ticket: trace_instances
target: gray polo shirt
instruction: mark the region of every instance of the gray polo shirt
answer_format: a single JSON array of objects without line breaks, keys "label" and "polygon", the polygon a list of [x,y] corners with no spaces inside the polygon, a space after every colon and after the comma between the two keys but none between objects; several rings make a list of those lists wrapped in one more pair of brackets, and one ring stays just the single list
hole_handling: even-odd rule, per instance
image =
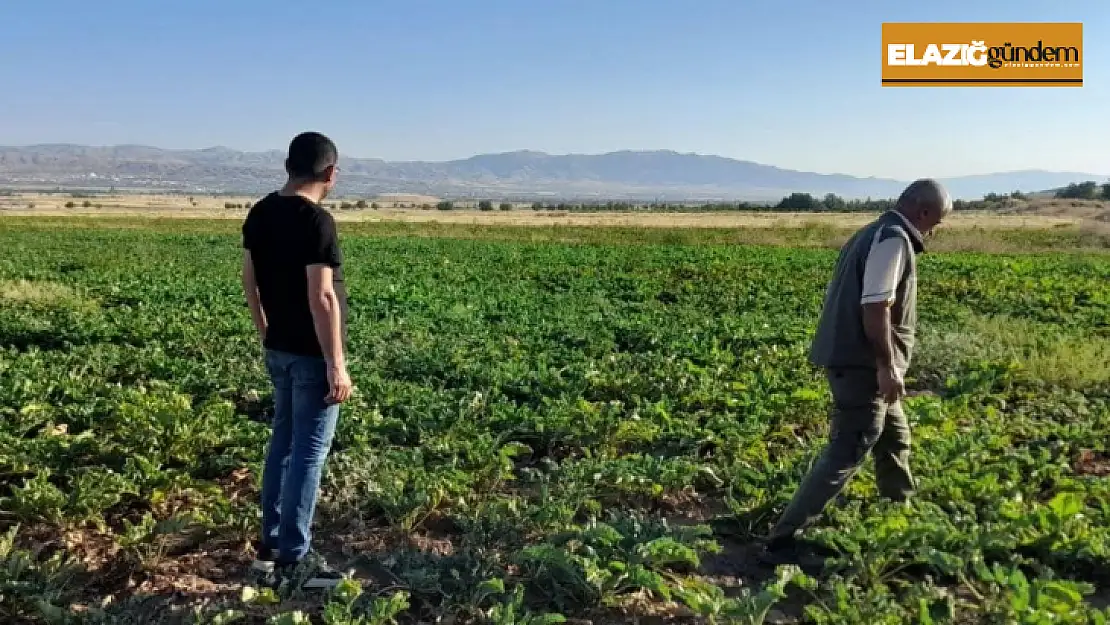
[{"label": "gray polo shirt", "polygon": [[925,249],[922,234],[898,211],[888,211],[853,235],[842,248],[830,283],[827,290],[822,311],[810,352],[810,359],[813,364],[825,368],[852,367],[876,368],[876,355],[864,331],[862,304],[888,301],[891,308],[893,363],[897,371],[904,373],[909,366],[915,342],[916,320],[916,256]]}]

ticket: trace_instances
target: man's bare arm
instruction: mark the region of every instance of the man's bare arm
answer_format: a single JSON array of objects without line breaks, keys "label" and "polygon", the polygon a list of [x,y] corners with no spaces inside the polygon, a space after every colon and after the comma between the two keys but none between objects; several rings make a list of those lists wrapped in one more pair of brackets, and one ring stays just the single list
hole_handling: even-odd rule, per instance
[{"label": "man's bare arm", "polygon": [[881,395],[889,402],[897,401],[904,391],[901,373],[895,369],[891,307],[895,304],[897,297],[896,291],[898,282],[903,271],[908,253],[907,244],[899,238],[889,238],[873,245],[866,263],[863,279],[861,302],[865,334],[874,354],[878,388]]},{"label": "man's bare arm", "polygon": [[261,302],[252,258],[249,250],[244,250],[242,269],[242,282],[246,299],[251,313],[252,321],[260,335],[264,340],[268,323]]},{"label": "man's bare arm", "polygon": [[864,329],[870,343],[873,347],[876,358],[876,372],[879,395],[887,402],[896,402],[904,393],[904,384],[901,377],[901,373],[895,369],[893,362],[892,330],[890,316],[890,305],[886,302],[863,304]]},{"label": "man's bare arm", "polygon": [[881,368],[891,368],[893,364],[893,352],[892,337],[893,333],[891,321],[890,306],[889,302],[863,303],[863,317],[865,333],[874,350],[876,358],[876,367]]},{"label": "man's bare arm", "polygon": [[339,301],[333,285],[333,270],[330,266],[317,264],[307,266],[309,293],[309,304],[313,319],[317,337],[320,343],[325,359],[330,366],[341,367],[345,365],[341,335],[341,317]]},{"label": "man's bare arm", "polygon": [[307,267],[309,292],[309,304],[314,323],[315,331],[325,357],[330,390],[325,400],[329,403],[340,403],[345,401],[351,396],[352,386],[346,365],[343,349],[340,304],[333,285],[333,270],[329,265],[313,264]]}]

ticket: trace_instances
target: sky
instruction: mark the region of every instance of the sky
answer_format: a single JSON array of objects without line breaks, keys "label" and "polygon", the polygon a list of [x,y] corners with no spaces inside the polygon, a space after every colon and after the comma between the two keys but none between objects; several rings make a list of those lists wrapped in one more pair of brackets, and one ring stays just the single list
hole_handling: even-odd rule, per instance
[{"label": "sky", "polygon": [[[408,160],[445,160],[485,153],[528,149],[557,154],[660,149],[719,155],[807,171],[900,178],[941,177],[1031,168],[1110,174],[1110,2],[1103,0],[966,2],[954,0],[923,2],[792,0],[335,0],[317,3],[276,0],[37,0],[0,2],[0,146],[43,143],[140,144],[169,148],[225,146],[242,150],[284,149],[295,133],[312,128],[332,136],[345,156]],[[1084,86],[1080,88],[884,88],[880,86],[881,23],[885,21],[1084,21]]]}]

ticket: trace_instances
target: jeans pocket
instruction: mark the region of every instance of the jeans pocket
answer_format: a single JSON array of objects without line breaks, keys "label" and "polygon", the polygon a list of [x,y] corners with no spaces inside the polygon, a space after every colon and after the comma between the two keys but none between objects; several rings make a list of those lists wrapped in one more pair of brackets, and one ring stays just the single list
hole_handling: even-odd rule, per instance
[{"label": "jeans pocket", "polygon": [[320,387],[325,389],[325,394],[328,386],[327,367],[326,362],[322,359],[308,357],[298,358],[292,368],[294,383],[298,388],[307,388]]},{"label": "jeans pocket", "polygon": [[283,372],[282,364],[278,355],[271,351],[267,350],[264,353],[263,361],[266,370],[272,381],[284,377]]}]

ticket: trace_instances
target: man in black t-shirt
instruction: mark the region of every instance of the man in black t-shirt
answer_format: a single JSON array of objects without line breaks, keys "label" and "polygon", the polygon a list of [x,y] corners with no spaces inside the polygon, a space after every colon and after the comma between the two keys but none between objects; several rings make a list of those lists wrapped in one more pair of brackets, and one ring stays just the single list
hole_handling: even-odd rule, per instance
[{"label": "man in black t-shirt", "polygon": [[319,133],[302,133],[292,140],[286,162],[288,180],[282,189],[272,193],[251,207],[243,226],[243,284],[252,319],[262,339],[267,369],[274,387],[273,430],[262,477],[262,534],[253,568],[276,573],[272,581],[302,577],[300,569],[310,566],[304,588],[330,588],[343,579],[319,557],[311,557],[311,528],[322,470],[334,435],[340,404],[350,397],[352,386],[345,360],[347,306],[341,255],[334,218],[319,205],[334,187],[338,170],[338,153],[334,142]]}]

